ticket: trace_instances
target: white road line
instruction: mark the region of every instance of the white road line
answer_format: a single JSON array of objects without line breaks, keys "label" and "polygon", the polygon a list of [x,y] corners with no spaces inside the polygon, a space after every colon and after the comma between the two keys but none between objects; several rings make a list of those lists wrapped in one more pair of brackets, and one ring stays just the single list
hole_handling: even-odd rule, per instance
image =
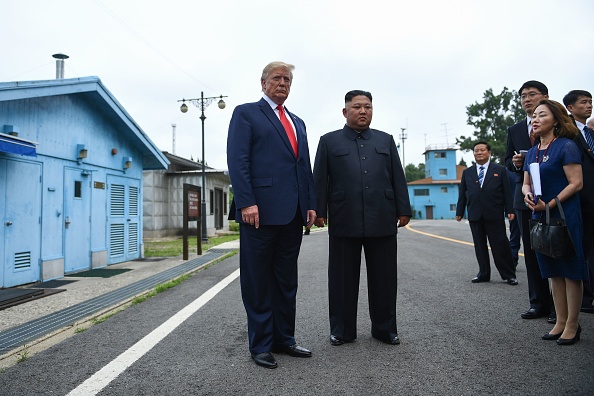
[{"label": "white road line", "polygon": [[165,322],[112,361],[69,393],[67,396],[85,396],[96,395],[124,371],[148,352],[162,340],[227,286],[239,276],[239,268],[235,271],[181,310]]}]

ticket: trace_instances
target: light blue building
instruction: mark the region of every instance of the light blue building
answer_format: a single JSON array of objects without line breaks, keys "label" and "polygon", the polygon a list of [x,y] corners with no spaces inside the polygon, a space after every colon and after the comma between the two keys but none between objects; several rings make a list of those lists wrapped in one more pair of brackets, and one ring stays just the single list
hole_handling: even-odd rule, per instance
[{"label": "light blue building", "polygon": [[142,234],[143,170],[166,169],[169,162],[96,76],[83,78],[0,83],[0,220],[0,287],[7,287],[58,278],[68,273],[97,268],[141,257],[143,251]]},{"label": "light blue building", "polygon": [[455,219],[456,207],[462,173],[466,166],[456,165],[456,157],[457,149],[452,145],[431,145],[426,147],[425,154],[425,178],[408,183],[408,190],[412,209],[414,214],[413,218],[420,219]]}]

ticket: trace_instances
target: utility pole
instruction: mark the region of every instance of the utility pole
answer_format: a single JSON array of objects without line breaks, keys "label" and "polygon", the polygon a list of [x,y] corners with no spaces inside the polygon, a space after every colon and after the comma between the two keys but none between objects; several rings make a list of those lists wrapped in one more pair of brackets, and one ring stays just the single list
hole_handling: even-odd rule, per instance
[{"label": "utility pole", "polygon": [[448,134],[447,129],[447,123],[442,123],[441,125],[444,127],[446,140],[446,144],[449,148]]},{"label": "utility pole", "polygon": [[175,155],[176,155],[176,124],[171,124],[172,128],[172,154]]},{"label": "utility pole", "polygon": [[406,128],[400,128],[401,130],[400,138],[402,141],[402,160],[403,168],[404,170],[406,166],[405,163],[405,153],[404,148],[405,140],[407,139],[407,135],[405,132]]}]

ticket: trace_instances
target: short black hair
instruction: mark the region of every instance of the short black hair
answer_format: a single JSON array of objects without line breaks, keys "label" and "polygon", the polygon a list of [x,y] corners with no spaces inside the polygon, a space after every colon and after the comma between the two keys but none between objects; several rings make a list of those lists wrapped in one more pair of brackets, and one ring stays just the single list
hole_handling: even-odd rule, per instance
[{"label": "short black hair", "polygon": [[484,141],[480,141],[476,142],[473,146],[473,150],[474,152],[474,148],[478,145],[482,144],[486,145],[488,151],[491,151],[491,147],[490,144]]},{"label": "short black hair", "polygon": [[548,95],[548,89],[545,84],[542,83],[538,81],[532,80],[525,82],[520,88],[518,92],[519,95],[521,95],[523,90],[529,88],[536,88],[540,93],[544,95]]},{"label": "short black hair", "polygon": [[592,95],[588,91],[582,90],[572,90],[564,96],[563,101],[563,102],[566,107],[570,105],[574,105],[577,101],[580,96],[584,96],[589,98],[592,99]]},{"label": "short black hair", "polygon": [[354,90],[347,92],[345,96],[345,104],[352,101],[353,97],[358,96],[366,96],[371,101],[372,101],[372,97],[371,93],[366,91],[360,90]]}]

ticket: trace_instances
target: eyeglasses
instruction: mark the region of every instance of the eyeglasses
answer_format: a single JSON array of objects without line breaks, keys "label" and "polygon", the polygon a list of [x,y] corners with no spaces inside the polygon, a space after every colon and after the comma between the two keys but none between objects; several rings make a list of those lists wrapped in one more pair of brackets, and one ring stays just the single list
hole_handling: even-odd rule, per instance
[{"label": "eyeglasses", "polygon": [[532,99],[538,96],[543,94],[539,92],[531,92],[527,94],[524,94],[520,95],[521,100],[524,100],[528,98]]}]

